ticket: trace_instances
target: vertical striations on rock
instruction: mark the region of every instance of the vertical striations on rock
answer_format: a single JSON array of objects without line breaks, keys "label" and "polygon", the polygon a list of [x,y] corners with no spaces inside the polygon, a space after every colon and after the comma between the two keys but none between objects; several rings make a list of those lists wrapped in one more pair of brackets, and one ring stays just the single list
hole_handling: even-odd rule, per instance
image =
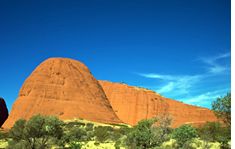
[{"label": "vertical striations on rock", "polygon": [[133,125],[137,123],[139,121],[143,119],[146,119],[154,117],[157,115],[162,114],[167,112],[169,108],[169,106],[166,101],[154,92],[149,90],[148,90],[135,87],[129,86],[125,84],[116,83],[112,83],[107,81],[99,81],[99,82],[103,88],[114,110],[120,119],[124,122]]},{"label": "vertical striations on rock", "polygon": [[99,84],[97,80],[93,77],[88,68],[82,63],[78,61],[66,58],[49,58],[38,66],[26,80],[23,85],[19,93],[19,96],[13,105],[10,115],[8,119],[3,126],[3,127],[7,128],[12,127],[15,121],[21,118],[28,119],[32,116],[36,114],[51,115],[57,116],[62,119],[66,120],[67,119],[82,118],[94,121],[106,123],[117,123],[121,122],[113,110],[102,88]]},{"label": "vertical striations on rock", "polygon": [[190,105],[164,97],[150,90],[142,88],[134,87],[119,83],[113,83],[106,81],[97,81],[92,75],[87,67],[82,63],[78,61],[66,58],[50,58],[40,64],[25,81],[19,93],[18,97],[14,103],[8,119],[7,120],[8,112],[5,103],[3,99],[0,100],[1,104],[0,110],[1,122],[0,124],[4,123],[2,128],[8,128],[12,127],[16,120],[21,118],[28,119],[36,114],[49,115],[57,116],[63,120],[68,120],[80,118],[103,123],[121,123],[123,122],[134,126],[138,121],[158,116],[158,115],[167,114],[171,115],[173,119],[173,128],[185,124],[199,125],[209,121],[217,121],[217,119],[212,111],[208,109]]},{"label": "vertical striations on rock", "polygon": [[162,114],[168,114],[172,117],[173,121],[172,127],[176,127],[184,124],[188,124],[199,125],[204,123],[208,121],[217,121],[217,119],[212,111],[208,109],[185,104],[184,103],[167,98],[163,97],[159,94],[147,89],[129,86],[125,84],[117,83],[113,83],[106,81],[99,81],[105,92],[114,110],[120,119],[124,122],[133,125],[135,125],[139,120],[155,117]]}]

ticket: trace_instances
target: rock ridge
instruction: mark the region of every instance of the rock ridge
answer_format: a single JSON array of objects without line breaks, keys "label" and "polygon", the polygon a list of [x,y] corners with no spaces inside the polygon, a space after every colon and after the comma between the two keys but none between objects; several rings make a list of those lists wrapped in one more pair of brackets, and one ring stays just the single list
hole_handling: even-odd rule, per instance
[{"label": "rock ridge", "polygon": [[114,110],[118,116],[122,121],[131,125],[135,125],[139,120],[155,117],[159,115],[165,114],[169,114],[173,118],[173,122],[172,126],[177,127],[183,124],[188,124],[199,125],[204,123],[208,121],[217,121],[216,117],[212,111],[206,108],[189,105],[172,99],[166,98],[155,92],[144,88],[135,87],[131,86],[121,83],[114,83],[107,81],[103,81],[99,80],[99,82],[103,88]]}]

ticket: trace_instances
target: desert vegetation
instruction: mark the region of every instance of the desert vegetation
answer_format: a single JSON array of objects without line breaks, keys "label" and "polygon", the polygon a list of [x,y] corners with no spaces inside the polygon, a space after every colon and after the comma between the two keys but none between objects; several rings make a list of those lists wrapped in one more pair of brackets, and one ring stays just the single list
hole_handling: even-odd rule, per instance
[{"label": "desert vegetation", "polygon": [[231,114],[231,95],[229,94],[222,98],[218,98],[212,105],[213,109],[222,122],[209,122],[197,128],[190,125],[183,125],[177,128],[171,128],[172,119],[170,115],[164,114],[154,118],[140,121],[138,124],[132,127],[127,125],[119,124],[100,124],[82,120],[77,120],[64,122],[55,117],[38,115],[32,117],[27,121],[20,118],[9,131],[2,131],[0,134],[0,148],[17,149],[45,149],[49,148],[60,149],[87,149],[98,148],[131,149],[227,149],[231,148],[230,145],[231,136],[230,132],[231,120],[230,122]]}]

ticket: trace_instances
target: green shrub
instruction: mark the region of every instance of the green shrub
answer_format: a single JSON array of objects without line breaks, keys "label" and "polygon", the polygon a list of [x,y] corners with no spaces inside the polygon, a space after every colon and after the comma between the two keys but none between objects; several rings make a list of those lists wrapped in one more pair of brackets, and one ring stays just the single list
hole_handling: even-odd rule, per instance
[{"label": "green shrub", "polygon": [[190,125],[184,125],[180,126],[181,127],[175,129],[172,134],[173,139],[175,139],[176,140],[179,147],[182,148],[190,148],[190,144],[193,138],[195,138],[199,135],[197,135],[197,130],[193,127]]},{"label": "green shrub", "polygon": [[229,127],[231,127],[231,93],[228,93],[227,95],[221,98],[217,98],[217,100],[212,103],[212,109],[215,113],[218,118],[222,119],[225,124]]},{"label": "green shrub", "polygon": [[[19,140],[21,141],[13,142],[14,141],[9,142],[9,143],[7,148],[10,149],[32,149],[32,147],[28,141],[24,140]],[[37,149],[35,144],[34,148],[35,146],[35,149]]]},{"label": "green shrub", "polygon": [[222,128],[220,132],[219,131],[219,135],[216,140],[221,143],[221,147],[222,149],[226,149],[231,148],[229,144],[228,143],[231,139],[231,93],[229,93],[225,96],[220,98],[216,98],[218,99],[212,103],[212,109],[215,113],[218,118],[222,120],[223,120],[224,124],[226,124],[227,127]]},{"label": "green shrub", "polygon": [[88,131],[93,131],[94,124],[90,123],[87,123],[85,128],[87,132]]},{"label": "green shrub", "polygon": [[130,128],[130,132],[127,136],[126,143],[129,148],[139,148],[143,149],[148,148],[155,148],[161,146],[162,143],[166,141],[170,140],[170,136],[171,130],[170,126],[171,124],[171,118],[169,117],[170,116],[165,114],[155,118],[147,120],[143,120],[141,121],[135,126],[131,129]]},{"label": "green shrub", "polygon": [[82,146],[80,142],[87,141],[90,139],[87,137],[87,133],[86,132],[83,128],[78,126],[74,126],[74,127],[66,131],[63,136],[60,140],[59,145],[63,147],[64,149],[66,144],[70,145],[69,146],[69,148],[74,148],[72,149],[80,148]]},{"label": "green shrub", "polygon": [[155,120],[151,119],[148,120],[141,120],[137,125],[133,127],[131,131],[127,136],[127,145],[132,149],[136,148],[137,149],[141,148],[143,149],[152,147],[151,146],[151,139],[152,135],[150,127],[155,123]]},{"label": "green shrub", "polygon": [[162,114],[164,115],[161,115],[156,118],[157,122],[151,127],[151,134],[152,132],[151,142],[152,146],[160,146],[162,143],[170,140],[170,134],[172,130],[170,127],[171,123],[172,120],[170,116],[166,114]]},{"label": "green shrub", "polygon": [[125,135],[126,135],[131,132],[132,128],[125,126],[121,127],[118,129],[118,130],[120,134]]},{"label": "green shrub", "polygon": [[68,149],[81,149],[82,147],[82,145],[78,142],[71,142],[69,145]]},{"label": "green shrub", "polygon": [[121,143],[121,140],[117,140],[115,143],[114,147],[116,148],[114,149],[120,149],[122,141]]},{"label": "green shrub", "polygon": [[139,148],[143,149],[148,148],[154,148],[158,147],[164,142],[169,140],[170,138],[171,128],[170,130],[171,121],[171,117],[170,119],[169,115],[161,115],[159,117],[147,120],[144,120],[140,121],[137,125],[132,128],[130,132],[127,136],[127,140],[126,141],[128,147],[129,145],[129,148]]},{"label": "green shrub", "polygon": [[69,122],[64,126],[67,126],[65,127],[69,129],[74,127],[77,126],[85,126],[85,124],[81,122],[75,121],[71,122]]},{"label": "green shrub", "polygon": [[201,139],[206,141],[213,142],[221,142],[222,144],[223,138],[228,140],[227,141],[227,143],[230,139],[230,132],[229,128],[225,127],[224,127],[218,122],[207,122],[207,123],[203,125],[204,126],[198,128],[198,133]]},{"label": "green shrub", "polygon": [[94,145],[99,146],[101,144],[99,142],[95,142]]},{"label": "green shrub", "polygon": [[55,117],[49,117],[38,115],[31,117],[28,121],[26,121],[22,119],[18,120],[10,130],[9,132],[9,136],[11,139],[9,142],[9,146],[7,147],[11,149],[14,148],[22,148],[29,149],[27,148],[36,149],[43,149],[49,147],[50,147],[58,140],[63,136],[63,130],[62,128],[63,122],[58,119]]},{"label": "green shrub", "polygon": [[97,126],[99,127],[95,127],[94,132],[94,136],[95,136],[97,141],[101,142],[105,142],[106,140],[110,139],[111,133],[113,132],[113,128],[109,126]]},{"label": "green shrub", "polygon": [[4,140],[8,139],[9,135],[9,133],[4,131],[0,131],[0,140]]}]

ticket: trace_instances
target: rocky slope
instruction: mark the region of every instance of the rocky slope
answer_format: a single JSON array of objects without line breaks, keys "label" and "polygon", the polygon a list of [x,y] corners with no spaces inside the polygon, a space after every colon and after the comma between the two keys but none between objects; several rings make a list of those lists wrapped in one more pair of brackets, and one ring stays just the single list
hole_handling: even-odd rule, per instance
[{"label": "rocky slope", "polygon": [[8,110],[4,99],[0,97],[0,128],[2,126],[8,117]]},{"label": "rocky slope", "polygon": [[123,84],[117,83],[113,83],[106,81],[99,81],[105,92],[114,110],[120,119],[124,122],[132,125],[136,124],[139,120],[144,119],[151,118],[163,114],[169,114],[173,118],[173,122],[172,127],[176,127],[183,124],[191,124],[198,125],[206,122],[207,121],[215,121],[217,120],[213,112],[208,109],[189,105],[181,102],[166,98],[152,91],[141,88],[134,87]]},{"label": "rocky slope", "polygon": [[93,77],[88,68],[83,64],[81,62],[70,59],[64,58],[50,58],[45,61],[38,66],[26,80],[23,85],[19,93],[19,96],[15,102],[10,113],[8,120],[4,123],[3,127],[6,128],[12,127],[15,121],[21,118],[27,119],[36,114],[51,115],[55,115],[64,120],[68,119],[81,118],[99,122],[108,123],[119,123],[121,122],[113,110],[102,88],[99,84],[97,80]]}]

